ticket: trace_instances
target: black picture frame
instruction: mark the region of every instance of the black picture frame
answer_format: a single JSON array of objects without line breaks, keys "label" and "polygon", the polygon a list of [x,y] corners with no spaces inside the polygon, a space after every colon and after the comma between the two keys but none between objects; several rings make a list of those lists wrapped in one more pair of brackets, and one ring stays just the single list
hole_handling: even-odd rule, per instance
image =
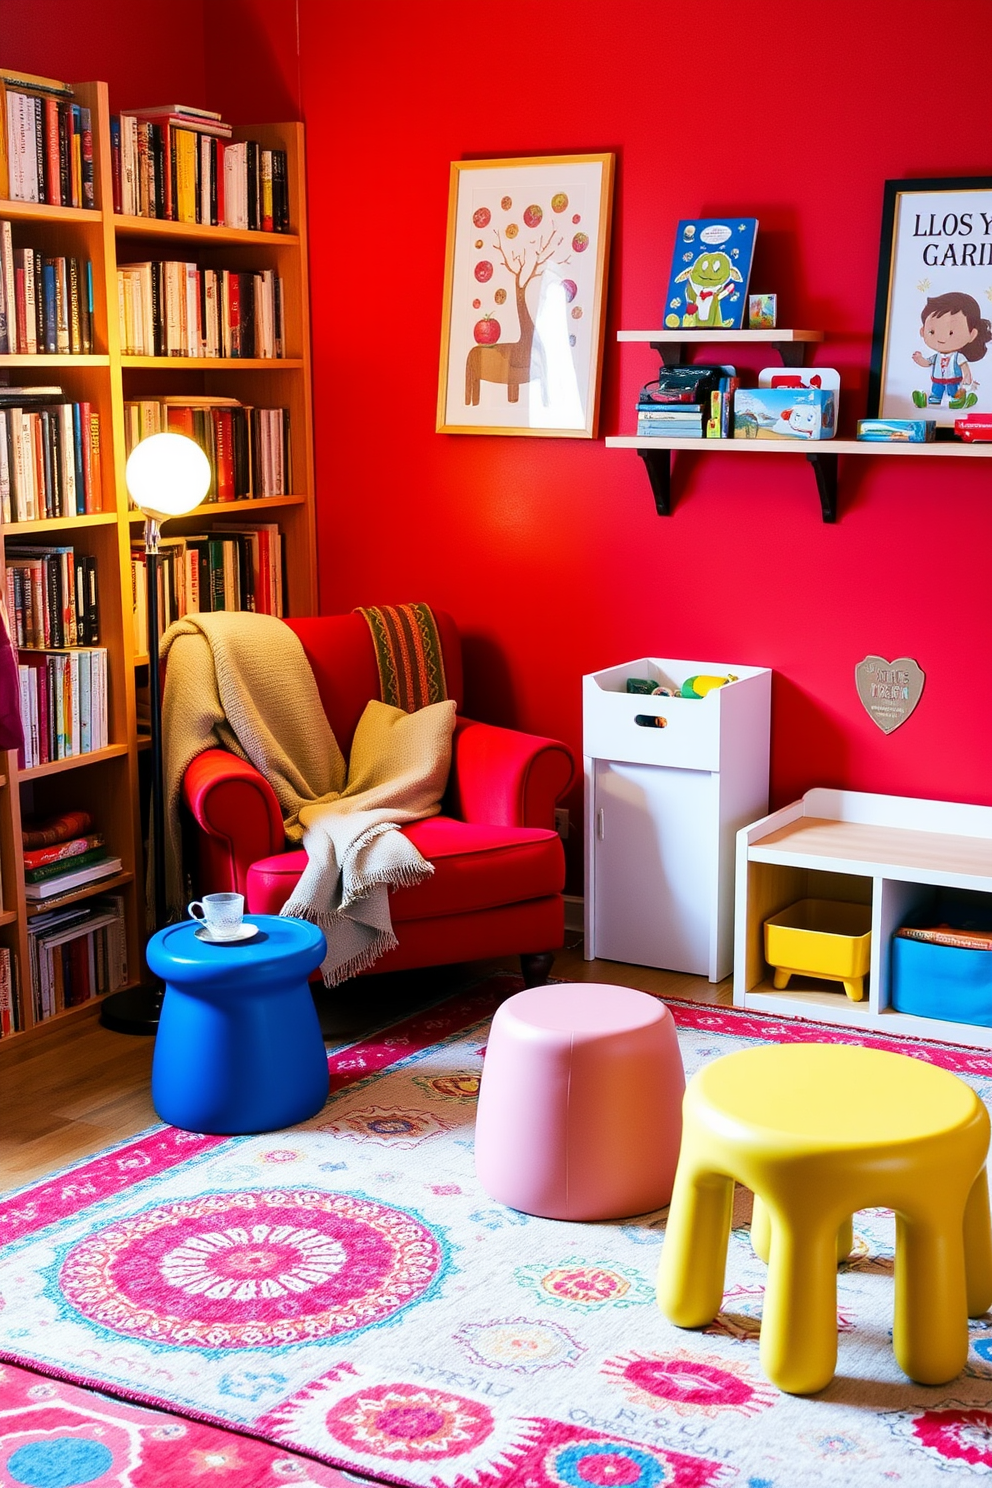
[{"label": "black picture frame", "polygon": [[965,177],[915,178],[888,180],[884,183],[883,205],[871,356],[868,384],[867,417],[891,417],[885,410],[886,374],[895,244],[894,239],[897,212],[903,197],[915,194],[954,192],[992,192],[992,176]]}]

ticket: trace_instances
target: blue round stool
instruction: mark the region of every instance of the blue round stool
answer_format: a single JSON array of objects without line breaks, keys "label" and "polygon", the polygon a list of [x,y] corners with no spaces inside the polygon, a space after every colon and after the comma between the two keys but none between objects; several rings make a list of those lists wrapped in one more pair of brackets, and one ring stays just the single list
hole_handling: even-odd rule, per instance
[{"label": "blue round stool", "polygon": [[147,946],[147,965],[166,985],[153,1059],[152,1096],[157,1114],[170,1125],[199,1133],[236,1134],[263,1132],[290,1126],[317,1113],[330,1091],[327,1057],[307,978],[326,956],[324,932],[307,921],[259,914],[245,919],[260,928],[254,939],[219,944],[202,941],[195,932],[203,927],[195,919],[172,925],[154,935]]}]

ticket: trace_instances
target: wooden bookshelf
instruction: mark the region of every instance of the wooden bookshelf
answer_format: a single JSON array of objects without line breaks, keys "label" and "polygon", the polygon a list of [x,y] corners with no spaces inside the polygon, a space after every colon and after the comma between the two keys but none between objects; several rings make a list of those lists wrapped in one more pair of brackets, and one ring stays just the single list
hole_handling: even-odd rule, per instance
[{"label": "wooden bookshelf", "polygon": [[[140,818],[138,760],[149,742],[137,732],[135,667],[148,662],[145,645],[135,646],[131,591],[130,548],[144,518],[130,508],[125,483],[125,398],[189,394],[235,396],[247,404],[290,408],[292,495],[208,505],[166,527],[177,534],[244,520],[277,520],[283,534],[285,610],[296,616],[317,611],[305,169],[303,127],[299,122],[235,128],[234,136],[286,151],[292,232],[280,234],[126,217],[113,213],[109,94],[104,83],[73,84],[75,99],[91,111],[96,210],[0,200],[0,217],[14,224],[15,244],[91,260],[93,277],[93,355],[0,355],[0,380],[11,384],[60,383],[67,401],[89,401],[101,418],[103,511],[90,515],[0,525],[3,540],[54,542],[62,535],[78,552],[96,555],[98,568],[100,645],[108,647],[108,747],[94,753],[19,771],[15,752],[0,761],[0,940],[16,957],[21,1031],[0,1039],[0,1058],[32,1039],[81,1022],[99,1012],[98,998],[35,1023],[28,961],[28,926],[34,915],[112,891],[125,899],[129,985],[141,980],[145,936],[143,823]],[[283,279],[287,357],[281,360],[123,357],[118,319],[117,265],[150,256],[195,258],[203,267],[276,268]],[[44,903],[30,904],[25,898],[21,849],[21,814],[48,815],[74,807],[90,810],[112,853],[122,859],[121,873]],[[5,541],[0,544],[0,583],[4,580]]]}]

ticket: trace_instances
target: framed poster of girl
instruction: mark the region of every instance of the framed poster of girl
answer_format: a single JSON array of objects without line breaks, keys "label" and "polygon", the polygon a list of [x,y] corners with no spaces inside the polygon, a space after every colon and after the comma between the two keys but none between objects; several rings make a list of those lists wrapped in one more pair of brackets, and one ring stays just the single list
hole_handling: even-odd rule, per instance
[{"label": "framed poster of girl", "polygon": [[886,181],[868,404],[869,417],[932,419],[947,429],[968,410],[992,413],[992,177],[969,179],[904,180]]}]

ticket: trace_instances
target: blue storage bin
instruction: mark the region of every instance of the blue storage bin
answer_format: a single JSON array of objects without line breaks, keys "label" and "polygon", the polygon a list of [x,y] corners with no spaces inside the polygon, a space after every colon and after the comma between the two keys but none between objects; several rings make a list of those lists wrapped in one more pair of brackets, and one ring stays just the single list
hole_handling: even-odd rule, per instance
[{"label": "blue storage bin", "polygon": [[953,1022],[992,1027],[992,951],[969,949],[926,942],[893,936],[891,953],[891,1007],[900,1012]]}]

